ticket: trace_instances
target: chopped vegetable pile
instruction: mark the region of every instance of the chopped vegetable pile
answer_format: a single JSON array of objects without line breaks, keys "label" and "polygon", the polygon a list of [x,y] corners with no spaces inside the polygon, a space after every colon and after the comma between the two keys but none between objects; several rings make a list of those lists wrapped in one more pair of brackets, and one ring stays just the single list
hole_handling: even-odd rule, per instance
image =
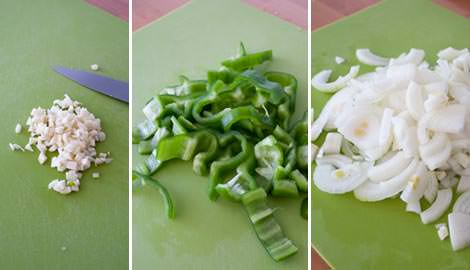
[{"label": "chopped vegetable pile", "polygon": [[[313,178],[316,187],[322,191],[337,194],[351,192],[361,201],[377,201],[398,196],[406,203],[406,211],[417,213],[424,224],[436,222],[451,206],[453,197],[461,194],[448,217],[449,231],[445,223],[437,226],[439,238],[443,240],[449,235],[453,249],[458,250],[470,246],[470,54],[468,49],[459,50],[448,48],[439,52],[437,63],[432,66],[424,60],[425,52],[419,49],[412,49],[396,58],[390,59],[375,55],[368,49],[357,49],[356,58],[363,64],[377,67],[375,71],[356,77],[360,66],[353,66],[348,74],[332,82],[328,82],[331,70],[321,71],[312,78],[312,87],[323,92],[335,92],[312,125],[312,141],[317,141],[322,131],[327,131],[325,140],[321,147],[314,146],[312,151],[316,165]],[[422,210],[423,197],[429,206]]]},{"label": "chopped vegetable pile", "polygon": [[[101,128],[101,121],[98,119],[77,101],[73,101],[69,96],[65,95],[64,100],[55,100],[51,109],[44,109],[39,107],[33,109],[27,121],[28,131],[30,134],[29,142],[24,148],[16,144],[10,144],[10,148],[14,151],[17,150],[34,152],[32,146],[34,146],[40,151],[38,159],[40,164],[44,164],[48,158],[46,152],[58,152],[57,156],[52,157],[51,162],[51,167],[56,169],[60,172],[65,172],[65,180],[57,179],[50,182],[48,186],[51,189],[62,194],[67,194],[79,191],[81,172],[89,169],[94,162],[95,166],[110,162],[109,153],[97,153],[95,149],[96,143],[105,140],[105,134]],[[15,132],[20,133],[22,129],[20,124],[16,125]]]},{"label": "chopped vegetable pile", "polygon": [[[291,116],[295,109],[297,82],[294,76],[283,72],[265,71],[265,63],[273,59],[271,50],[248,54],[241,43],[239,56],[223,61],[221,69],[208,72],[205,80],[193,80],[180,76],[181,84],[163,89],[158,95],[149,100],[143,110],[147,119],[133,129],[133,143],[138,145],[138,153],[149,156],[136,169],[133,174],[133,183],[136,188],[146,182],[158,189],[164,198],[168,218],[174,218],[175,212],[172,201],[168,191],[160,182],[150,177],[167,161],[172,159],[193,160],[193,171],[199,175],[209,175],[208,194],[210,201],[222,197],[242,204],[248,214],[256,234],[270,256],[277,261],[284,259],[296,253],[298,249],[283,233],[273,214],[274,210],[268,206],[267,196],[297,197],[306,195],[308,185],[306,176],[308,150],[307,121],[306,117],[297,123],[292,123]],[[307,208],[305,201],[301,209],[301,215],[306,217]]]}]

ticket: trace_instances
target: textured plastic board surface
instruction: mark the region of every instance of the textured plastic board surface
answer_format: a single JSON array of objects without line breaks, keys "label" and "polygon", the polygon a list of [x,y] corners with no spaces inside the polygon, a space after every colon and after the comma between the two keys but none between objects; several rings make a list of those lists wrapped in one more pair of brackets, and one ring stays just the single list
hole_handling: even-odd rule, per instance
[{"label": "textured plastic board surface", "polygon": [[[357,201],[352,195],[332,195],[321,192],[314,187],[312,194],[312,241],[314,246],[334,268],[339,270],[348,269],[468,269],[470,265],[470,249],[453,253],[449,240],[439,241],[434,225],[423,225],[417,215],[405,212],[405,205],[398,199],[391,199],[377,203],[366,203]],[[366,10],[328,26],[312,32],[312,70],[314,74],[323,69],[334,68],[334,76],[345,73],[350,66],[357,63],[354,55],[357,48],[368,48],[380,55],[393,57],[414,47],[424,49],[427,53],[427,61],[435,61],[438,50],[451,46],[458,48],[470,47],[470,24],[468,20],[427,0],[406,1],[402,0],[389,0],[380,3]],[[317,115],[330,96],[314,91],[312,97],[313,106]],[[344,57],[347,61],[344,65],[335,65],[334,56]],[[370,70],[361,66],[363,72]],[[446,221],[445,215],[440,221]]]},{"label": "textured plastic board surface", "polygon": [[[102,74],[121,80],[128,80],[128,24],[119,19],[80,0],[70,1],[50,0],[32,1],[21,0],[17,1],[2,1],[0,12],[0,94],[0,114],[3,118],[0,122],[0,162],[2,166],[0,206],[0,269],[128,269],[128,105],[87,89],[57,74],[50,68],[54,65],[62,65],[87,70],[94,62],[100,65]],[[66,93],[82,103],[101,120],[108,139],[97,147],[98,151],[110,151],[114,159],[112,163],[99,168],[93,168],[84,174],[80,193],[63,196],[47,189],[49,181],[64,176],[48,166],[41,166],[37,161],[38,152],[33,153],[11,152],[8,147],[8,142],[26,143],[28,136],[25,130],[17,136],[14,131],[17,122],[24,124],[33,106],[50,107],[54,99],[61,98]],[[92,180],[91,172],[100,171],[101,178]]]},{"label": "textured plastic board surface", "polygon": [[[270,205],[282,207],[277,213],[278,220],[288,236],[295,242],[299,249],[298,254],[281,263],[274,263],[258,241],[243,209],[238,205],[220,199],[216,202],[211,202],[207,195],[207,178],[197,176],[193,173],[191,163],[171,162],[155,175],[167,187],[174,198],[176,210],[176,218],[170,221],[166,219],[161,196],[149,186],[133,193],[133,269],[306,269],[308,252],[307,222],[299,216],[300,199],[292,200],[275,200]],[[239,1],[190,1],[192,2],[134,33],[133,40],[133,80],[134,86],[133,119],[134,123],[142,121],[144,117],[141,111],[146,101],[155,94],[157,90],[171,84],[177,83],[177,75],[184,74],[192,78],[201,78],[208,69],[217,69],[222,60],[232,56],[237,52],[239,42],[243,40],[249,51],[273,49],[275,59],[271,65],[272,69],[294,73],[299,82],[297,111],[295,117],[299,119],[307,107],[307,33],[280,19],[264,13]],[[134,158],[134,164],[142,159]],[[138,156],[134,146],[134,157]]]}]

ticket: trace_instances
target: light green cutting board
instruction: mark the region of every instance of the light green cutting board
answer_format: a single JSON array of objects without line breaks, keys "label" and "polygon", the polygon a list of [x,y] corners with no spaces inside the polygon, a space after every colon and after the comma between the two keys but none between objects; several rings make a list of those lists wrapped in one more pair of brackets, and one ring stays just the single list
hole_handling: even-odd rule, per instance
[{"label": "light green cutting board", "polygon": [[[174,161],[167,164],[154,176],[166,186],[173,197],[176,209],[176,218],[170,221],[166,218],[161,197],[151,186],[133,193],[133,270],[154,269],[222,269],[227,270],[250,269],[282,269],[303,270],[307,268],[308,243],[307,222],[301,218],[299,213],[300,199],[274,201],[271,205],[280,207],[277,217],[287,236],[291,238],[299,249],[299,253],[283,262],[275,264],[258,241],[246,215],[241,206],[222,199],[212,203],[207,197],[207,177],[199,177],[194,174],[190,163]],[[221,61],[236,54],[239,42],[243,41],[250,52],[273,48],[274,59],[271,69],[293,73],[299,79],[298,100],[295,117],[299,119],[307,107],[307,32],[270,15],[261,12],[239,1],[201,1],[194,1],[133,34],[133,124],[137,123],[145,119],[141,110],[147,100],[163,87],[177,82],[177,76],[182,73],[192,78],[202,78],[207,70],[218,68]],[[133,156],[135,165],[140,159],[134,146]]]},{"label": "light green cutting board", "polygon": [[[400,269],[470,269],[470,249],[458,252],[452,252],[449,240],[439,241],[434,225],[423,225],[417,215],[405,212],[405,205],[398,199],[391,199],[377,203],[360,202],[351,195],[332,195],[321,192],[314,187],[312,194],[312,241],[315,249],[337,270]],[[441,49],[451,46],[458,48],[470,47],[470,21],[426,0],[391,0],[384,1],[364,11],[321,29],[312,32],[312,70],[314,74],[325,68],[334,68],[337,75],[346,72],[350,66],[357,63],[354,54],[356,48],[368,48],[380,55],[393,57],[414,47],[424,49],[427,53],[426,60],[434,62],[436,53]],[[315,91],[312,95],[313,105],[318,115],[328,96]],[[348,61],[339,68],[334,61],[335,56],[345,57]],[[362,72],[370,71],[361,66]],[[447,214],[440,221],[446,221]]]},{"label": "light green cutting board", "polygon": [[[87,70],[91,64],[98,63],[102,69],[101,73],[117,79],[128,80],[128,24],[80,0],[41,0],[35,1],[18,0],[0,2],[0,116],[0,162],[1,166],[0,187],[0,269],[101,269],[128,269],[128,106],[124,104],[89,90],[53,72],[50,67],[57,64]],[[24,123],[33,107],[50,107],[54,99],[61,98],[66,93],[81,102],[101,120],[108,139],[97,147],[98,151],[110,151],[114,161],[110,164],[84,173],[80,192],[66,196],[48,190],[47,185],[52,180],[64,176],[48,166],[41,166],[37,161],[38,153],[10,152],[8,142],[26,143],[28,136],[25,130],[19,135],[14,133],[16,122]],[[91,172],[101,172],[101,177],[96,180],[92,179]]]}]

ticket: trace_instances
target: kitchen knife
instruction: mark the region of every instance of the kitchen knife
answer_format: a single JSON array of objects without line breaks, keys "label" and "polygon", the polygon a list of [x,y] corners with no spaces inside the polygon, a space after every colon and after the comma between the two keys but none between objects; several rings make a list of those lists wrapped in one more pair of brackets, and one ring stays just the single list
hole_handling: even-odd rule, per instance
[{"label": "kitchen knife", "polygon": [[98,92],[109,96],[124,102],[129,103],[129,85],[127,82],[118,80],[88,72],[68,68],[60,66],[54,66],[53,69],[58,73],[76,82],[81,85]]}]

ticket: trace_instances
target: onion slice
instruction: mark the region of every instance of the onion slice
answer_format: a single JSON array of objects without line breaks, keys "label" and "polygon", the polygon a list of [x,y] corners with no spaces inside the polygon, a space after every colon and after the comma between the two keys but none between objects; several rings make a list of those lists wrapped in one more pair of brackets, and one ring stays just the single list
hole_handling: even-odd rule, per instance
[{"label": "onion slice", "polygon": [[460,213],[468,215],[470,215],[470,191],[468,191],[459,196],[455,203],[453,207],[453,212],[456,213]]},{"label": "onion slice", "polygon": [[412,158],[408,158],[404,155],[403,151],[398,151],[393,157],[386,161],[369,169],[368,174],[370,181],[375,182],[381,182],[389,179],[399,174],[411,164]]},{"label": "onion slice", "polygon": [[356,52],[356,56],[359,61],[364,64],[374,66],[386,66],[389,62],[390,60],[386,58],[377,55],[373,53],[368,49],[367,48],[363,48],[361,49],[357,49]]},{"label": "onion slice", "polygon": [[445,212],[449,207],[451,203],[452,199],[452,190],[450,189],[444,189],[438,191],[436,200],[434,202],[430,207],[420,214],[421,220],[424,224],[428,224],[433,222],[439,219]]},{"label": "onion slice", "polygon": [[466,247],[470,246],[470,215],[467,215],[459,213],[451,213],[448,217],[449,228],[451,245],[454,251],[460,250]]},{"label": "onion slice", "polygon": [[403,190],[406,186],[408,180],[415,171],[419,163],[417,159],[414,159],[407,168],[398,175],[386,181],[375,183],[371,181],[366,182],[353,191],[356,198],[362,201],[378,201],[394,196]]},{"label": "onion slice", "polygon": [[341,76],[336,80],[332,82],[327,82],[333,70],[324,70],[318,73],[312,78],[311,83],[314,88],[322,92],[332,93],[337,91],[342,88],[352,79],[357,76],[359,70],[359,66],[352,66],[347,75]]},{"label": "onion slice", "polygon": [[470,191],[470,176],[461,176],[461,177],[458,184],[457,188],[457,192],[460,193]]},{"label": "onion slice", "polygon": [[317,166],[315,170],[313,178],[316,186],[322,191],[335,194],[339,194],[349,192],[353,190],[363,183],[367,180],[367,170],[371,164],[367,162],[357,162],[342,167],[338,169],[330,164],[325,164]]}]

